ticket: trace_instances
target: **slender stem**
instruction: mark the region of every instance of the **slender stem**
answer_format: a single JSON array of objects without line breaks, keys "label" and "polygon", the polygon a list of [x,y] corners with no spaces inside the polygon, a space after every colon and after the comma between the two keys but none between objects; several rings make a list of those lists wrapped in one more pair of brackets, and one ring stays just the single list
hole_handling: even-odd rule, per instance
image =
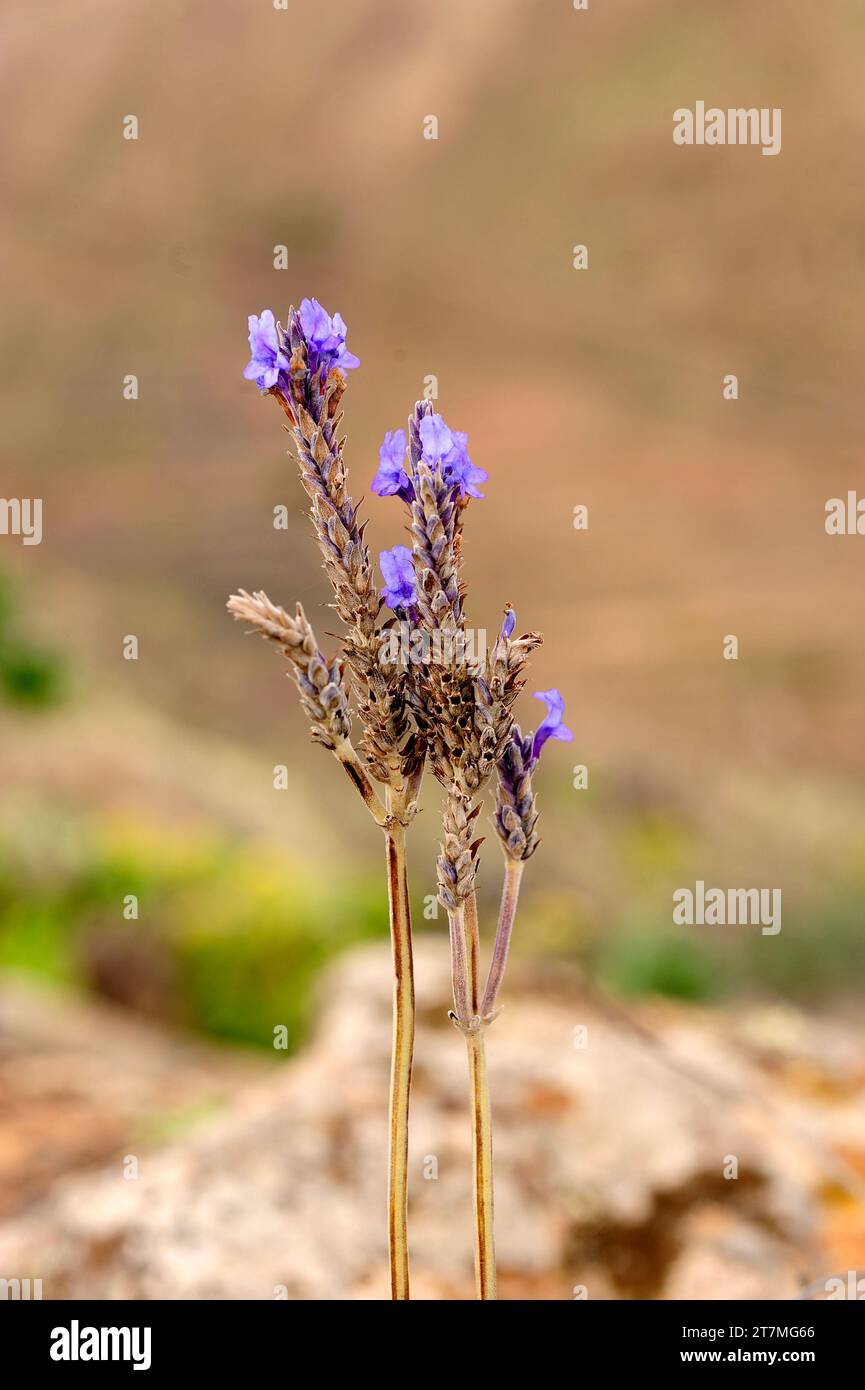
[{"label": "slender stem", "polygon": [[473,1017],[478,1014],[478,1007],[480,984],[479,943],[479,929],[476,891],[474,889],[465,902],[465,930],[470,1009]]},{"label": "slender stem", "polygon": [[499,916],[492,958],[481,1005],[478,1010],[478,931],[476,898],[474,893],[467,903],[465,916],[468,986],[475,1026],[465,1032],[468,1056],[471,1090],[475,1219],[475,1260],[477,1295],[480,1300],[493,1300],[497,1298],[495,1253],[491,1108],[485,1051],[484,1029],[493,1015],[506,964],[518,899],[523,863],[507,856]]},{"label": "slender stem", "polygon": [[468,1029],[471,1016],[471,995],[466,956],[465,915],[465,907],[461,905],[456,909],[448,912],[450,937],[454,1015],[462,1029]]},{"label": "slender stem", "polygon": [[450,919],[455,1009],[460,1028],[466,1039],[470,1081],[473,1158],[473,1189],[475,1212],[475,1265],[477,1296],[479,1300],[494,1300],[496,1296],[496,1269],[495,1265],[491,1113],[484,1040],[484,1027],[478,1016],[479,979],[479,934],[476,892],[472,891],[459,911],[449,914]]},{"label": "slender stem", "polygon": [[517,905],[524,861],[505,856],[505,869],[499,915],[492,957],[480,1012],[483,1019],[489,1020],[494,1011],[498,994],[504,975]]},{"label": "slender stem", "polygon": [[484,1043],[484,1031],[481,1027],[466,1034],[471,1090],[475,1219],[475,1265],[477,1296],[479,1300],[495,1300],[497,1296],[494,1234],[492,1137],[490,1099]]},{"label": "slender stem", "polygon": [[386,828],[388,812],[379,797],[372,782],[349,739],[343,739],[334,750],[335,755],[358,792],[378,825],[382,828]]},{"label": "slender stem", "polygon": [[407,1232],[408,1171],[408,1125],[415,1022],[415,1008],[411,928],[404,827],[388,793],[390,819],[386,833],[389,911],[394,975],[393,1000],[393,1035],[389,1114],[388,1223],[392,1299],[409,1300],[409,1264]]}]

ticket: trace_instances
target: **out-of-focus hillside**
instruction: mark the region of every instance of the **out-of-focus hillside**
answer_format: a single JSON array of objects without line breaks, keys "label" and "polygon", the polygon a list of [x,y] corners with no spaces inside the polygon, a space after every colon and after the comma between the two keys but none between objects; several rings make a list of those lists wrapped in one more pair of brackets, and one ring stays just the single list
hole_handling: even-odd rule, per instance
[{"label": "out-of-focus hillside", "polygon": [[[330,766],[307,747],[291,693],[270,652],[242,640],[221,607],[232,587],[262,585],[283,604],[300,597],[326,631],[326,593],[277,414],[243,379],[246,313],[313,294],[345,315],[361,364],[344,404],[355,493],[367,493],[382,432],[402,422],[428,373],[438,375],[442,411],[469,434],[474,458],[491,472],[487,500],[471,507],[467,542],[472,621],[492,626],[505,599],[548,637],[531,688],[563,688],[578,739],[543,769],[545,863],[593,925],[607,914],[624,853],[636,863],[634,895],[667,904],[679,873],[704,857],[735,878],[759,859],[762,881],[817,881],[840,806],[844,841],[831,872],[846,892],[865,839],[862,610],[858,541],[824,535],[823,503],[861,480],[860,384],[865,353],[861,61],[865,16],[857,3],[697,6],[686,0],[635,0],[576,13],[566,1],[355,0],[321,8],[168,1],[143,7],[57,0],[49,33],[43,12],[18,2],[7,7],[0,63],[10,119],[0,165],[4,188],[3,491],[44,497],[45,541],[28,551],[4,537],[0,554],[31,588],[43,629],[74,654],[81,701],[133,700],[254,749],[263,773],[287,760],[346,838],[375,843]],[[671,142],[672,111],[696,101],[783,108],[783,152],[772,160],[749,148],[679,149]],[[397,504],[368,499],[375,548],[402,539]],[[418,838],[417,863],[430,862],[437,816],[434,790]],[[589,796],[570,790],[570,762],[593,769]],[[120,660],[123,634],[140,636],[139,662]],[[722,401],[721,376],[739,375],[741,399]],[[739,662],[720,658],[726,632],[740,637]],[[589,245],[590,270],[572,269],[574,243]],[[573,531],[572,507],[590,506],[589,531]],[[273,506],[290,506],[290,530],[272,529]],[[121,398],[125,374],[139,376],[140,400]],[[140,139],[121,138],[126,114],[140,117]],[[425,115],[438,116],[439,140],[421,138]],[[288,270],[272,268],[277,244],[288,246]]]},{"label": "out-of-focus hillside", "polygon": [[[505,1297],[640,1297],[790,1297],[861,1260],[865,813],[863,538],[825,535],[825,501],[863,487],[861,385],[865,363],[862,2],[594,0],[345,0],[275,9],[272,0],[57,0],[49,7],[7,0],[0,23],[0,78],[7,108],[0,158],[2,497],[43,499],[43,543],[0,535],[0,1266],[44,1273],[47,1297],[372,1297],[384,1292],[385,1119],[391,992],[381,838],[333,761],[312,746],[283,662],[227,617],[225,597],[241,586],[305,605],[324,646],[337,628],[279,412],[244,380],[247,314],[312,296],[345,316],[360,363],[344,400],[348,466],[374,551],[406,539],[398,502],[368,495],[382,434],[400,426],[433,376],[441,410],[491,476],[465,519],[469,623],[497,630],[505,601],[546,638],[516,713],[526,729],[538,718],[532,690],[561,688],[575,743],[550,743],[536,777],[543,845],[526,872],[502,1019],[491,1043],[500,1280]],[[447,921],[434,905],[440,790],[428,777],[409,847],[419,1006],[411,1148],[414,1296],[460,1298],[471,1293],[465,1065],[448,1017]],[[672,893],[694,882],[782,889],[782,932],[672,925]],[[696,103],[782,110],[782,151],[675,146],[672,113]],[[480,920],[485,963],[500,889],[500,853],[483,815]],[[127,1183],[119,1164],[142,1152],[141,1182]],[[419,1179],[427,1155],[441,1156],[441,1182]],[[720,1175],[729,1154],[742,1156],[740,1181]],[[739,637],[739,660],[722,659],[727,634]],[[721,381],[733,373],[741,395],[725,402]],[[573,787],[575,763],[589,767],[588,790]],[[573,529],[576,505],[589,507],[589,530]]]}]

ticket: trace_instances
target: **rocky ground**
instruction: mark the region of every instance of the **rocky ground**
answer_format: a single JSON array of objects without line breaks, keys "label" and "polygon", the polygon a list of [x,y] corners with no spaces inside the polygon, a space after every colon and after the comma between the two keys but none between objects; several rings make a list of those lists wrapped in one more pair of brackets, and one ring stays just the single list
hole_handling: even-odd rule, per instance
[{"label": "rocky ground", "polygon": [[[46,1298],[381,1298],[388,1293],[383,1219],[386,1085],[390,1030],[387,952],[375,946],[345,957],[323,983],[318,1033],[301,1055],[279,1065],[179,1040],[103,1008],[55,1000],[9,985],[0,1014],[0,1177],[5,1223],[0,1229],[0,1275],[41,1278]],[[515,979],[488,1042],[495,1115],[497,1238],[503,1298],[790,1298],[829,1275],[865,1264],[865,1033],[775,1005],[728,1014],[660,1004],[626,1010],[587,993],[578,977]],[[435,1300],[473,1296],[465,1065],[461,1041],[446,1020],[448,964],[437,942],[421,941],[418,953],[419,1024],[411,1151],[414,1296]]]}]

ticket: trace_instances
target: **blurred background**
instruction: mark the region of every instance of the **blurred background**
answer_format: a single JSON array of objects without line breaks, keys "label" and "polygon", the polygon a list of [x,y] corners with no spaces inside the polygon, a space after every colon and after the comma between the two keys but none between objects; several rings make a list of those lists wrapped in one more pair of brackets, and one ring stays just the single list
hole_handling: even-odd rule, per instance
[{"label": "blurred background", "polygon": [[[569,0],[344,0],[328,7],[169,0],[143,7],[58,0],[50,16],[15,0],[6,6],[0,62],[8,116],[2,170],[4,496],[43,498],[43,543],[0,535],[0,1276],[44,1278],[45,1297],[383,1297],[386,1287],[383,1208],[389,976],[380,837],[308,732],[280,662],[225,615],[228,592],[261,587],[287,608],[301,599],[321,636],[337,627],[278,412],[244,380],[247,314],[313,297],[344,316],[360,365],[346,397],[347,461],[375,551],[405,540],[397,503],[368,496],[379,444],[435,376],[440,409],[491,477],[465,528],[470,622],[494,630],[505,601],[545,637],[517,717],[537,723],[531,689],[561,688],[574,745],[549,744],[538,780],[544,844],[527,872],[505,1012],[490,1037],[499,1175],[498,1226],[505,1297],[794,1297],[821,1277],[865,1265],[863,1028],[865,845],[861,540],[825,534],[825,502],[860,486],[865,282],[861,5],[629,0],[576,12]],[[446,1022],[445,920],[429,917],[440,796],[429,778],[410,847],[422,997],[413,1169],[418,1297],[471,1297],[471,1236],[462,1048]],[[695,103],[783,109],[783,152],[674,146],[672,111]],[[782,888],[783,929],[673,927],[672,892],[695,883]],[[499,849],[489,840],[482,857],[482,917],[489,942],[499,888]],[[722,659],[725,635],[738,636],[739,660]],[[723,399],[726,374],[739,376],[739,400]],[[589,788],[574,789],[573,765],[589,767]]]}]

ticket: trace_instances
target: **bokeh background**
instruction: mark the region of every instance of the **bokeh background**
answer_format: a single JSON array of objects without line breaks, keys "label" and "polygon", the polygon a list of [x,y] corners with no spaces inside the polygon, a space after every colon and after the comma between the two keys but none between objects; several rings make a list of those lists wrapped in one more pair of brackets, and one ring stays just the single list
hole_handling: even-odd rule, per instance
[{"label": "bokeh background", "polygon": [[[0,61],[7,114],[2,170],[4,495],[44,499],[43,544],[0,536],[0,1148],[8,1276],[45,1273],[46,1295],[272,1297],[382,1296],[384,1282],[382,1128],[388,1033],[386,928],[379,836],[307,732],[279,662],[228,620],[223,602],[239,585],[304,605],[321,633],[336,627],[278,413],[244,379],[246,315],[313,295],[344,316],[361,363],[344,402],[353,493],[368,494],[379,446],[435,375],[441,409],[491,479],[466,520],[470,621],[494,629],[505,600],[546,637],[529,688],[563,690],[575,744],[549,744],[539,778],[544,843],[527,876],[508,1007],[489,1043],[498,1091],[503,1292],[555,1299],[588,1282],[593,1296],[791,1297],[815,1278],[865,1263],[863,1069],[865,830],[861,538],[826,536],[825,501],[860,485],[865,265],[861,71],[865,16],[855,0],[764,6],[633,0],[575,11],[569,0],[346,0],[328,7],[169,0],[142,7],[60,0],[48,15],[21,2],[6,5]],[[471,1296],[461,1049],[444,1022],[443,923],[423,916],[433,881],[439,795],[428,783],[410,851],[425,987],[415,1176],[420,1294]],[[724,887],[781,887],[783,931],[672,927],[671,893],[699,879]],[[783,152],[673,145],[672,111],[706,104],[783,108]],[[370,496],[365,507],[374,550],[404,540],[397,504]],[[487,939],[498,895],[498,849],[487,843],[481,877]],[[153,1188],[121,1177],[127,1155],[146,1154]],[[187,1182],[201,1195],[197,1230],[181,1237]],[[207,1203],[229,1186],[248,1226]],[[603,1042],[577,1051],[571,1033],[592,1018]],[[728,1154],[741,1154],[740,1179],[720,1176]],[[589,789],[573,789],[573,764],[589,766]],[[723,400],[725,374],[739,376],[739,400]],[[289,788],[273,790],[274,764],[288,764]],[[725,635],[739,637],[739,660],[722,659]],[[440,1156],[439,1180],[423,1180],[427,1154]],[[139,637],[139,660],[123,660],[125,635]],[[588,246],[589,269],[572,267],[574,244]],[[274,1025],[286,1025],[289,1048],[273,1052]],[[589,507],[589,530],[573,530],[576,505]],[[518,717],[537,719],[527,691]]]}]

